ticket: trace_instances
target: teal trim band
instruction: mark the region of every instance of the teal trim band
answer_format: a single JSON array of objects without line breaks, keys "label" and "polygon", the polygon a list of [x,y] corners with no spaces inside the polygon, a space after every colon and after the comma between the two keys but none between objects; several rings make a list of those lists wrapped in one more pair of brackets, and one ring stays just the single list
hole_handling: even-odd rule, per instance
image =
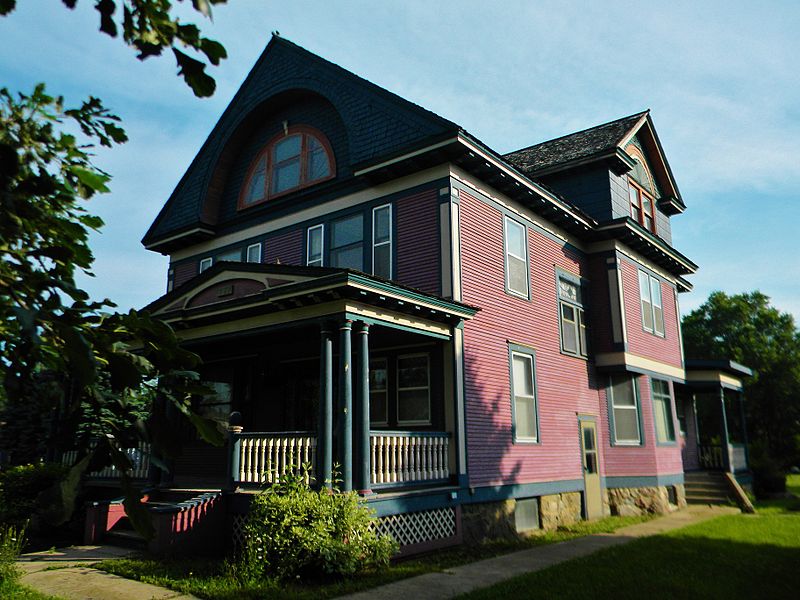
[{"label": "teal trim band", "polygon": [[459,505],[457,489],[445,490],[440,488],[434,491],[423,491],[402,496],[393,495],[388,498],[383,498],[379,495],[368,497],[366,501],[369,508],[375,511],[375,516],[380,517],[427,510],[449,506],[455,507]]},{"label": "teal trim band", "polygon": [[469,493],[462,495],[462,503],[466,504],[497,501],[515,498],[522,498],[571,492],[584,492],[584,479],[576,479],[568,480],[522,484],[513,484],[501,486],[470,488]]},{"label": "teal trim band", "polygon": [[675,474],[648,476],[607,476],[602,478],[602,485],[606,488],[627,488],[656,487],[676,485],[682,485],[684,482],[684,473],[677,473]]}]

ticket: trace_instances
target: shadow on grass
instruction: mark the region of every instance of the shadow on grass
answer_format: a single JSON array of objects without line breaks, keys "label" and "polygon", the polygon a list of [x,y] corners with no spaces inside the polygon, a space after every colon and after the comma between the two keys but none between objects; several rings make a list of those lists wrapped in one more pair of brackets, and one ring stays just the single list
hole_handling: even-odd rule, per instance
[{"label": "shadow on grass", "polygon": [[471,599],[507,598],[645,598],[649,600],[665,598],[697,598],[726,599],[747,598],[798,599],[798,566],[800,562],[800,518],[788,518],[784,515],[755,516],[735,515],[692,526],[672,533],[634,541],[626,545],[604,550],[592,555],[562,563],[546,570],[525,575],[463,597]]}]

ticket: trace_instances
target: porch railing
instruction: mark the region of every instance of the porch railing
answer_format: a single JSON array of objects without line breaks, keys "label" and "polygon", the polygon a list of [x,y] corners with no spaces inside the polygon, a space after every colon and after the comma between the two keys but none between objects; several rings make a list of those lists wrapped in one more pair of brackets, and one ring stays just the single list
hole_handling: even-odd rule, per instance
[{"label": "porch railing", "polygon": [[746,449],[744,444],[731,444],[731,462],[734,472],[740,471],[744,471],[748,469]]},{"label": "porch railing", "polygon": [[399,483],[418,482],[446,479],[450,476],[449,455],[449,433],[439,432],[378,431],[372,431],[370,435],[371,467],[371,483],[375,485]]},{"label": "porch railing", "polygon": [[233,433],[233,477],[237,483],[262,484],[276,483],[286,472],[301,473],[303,464],[309,464],[310,468],[305,474],[306,483],[310,482],[315,473],[317,437],[313,432],[281,432],[275,433],[259,432]]},{"label": "porch railing", "polygon": [[698,451],[700,466],[705,469],[721,470],[725,470],[725,464],[723,456],[724,448],[720,445],[698,445]]},{"label": "porch railing", "polygon": [[[147,479],[150,463],[150,444],[143,442],[138,442],[135,447],[129,448],[123,450],[126,454],[132,465],[131,474],[132,479]],[[88,474],[88,477],[99,479],[115,479],[121,476],[120,472],[115,466],[111,465],[98,471],[94,471]],[[62,465],[73,466],[78,457],[78,450],[71,450],[62,453],[61,459]]]}]

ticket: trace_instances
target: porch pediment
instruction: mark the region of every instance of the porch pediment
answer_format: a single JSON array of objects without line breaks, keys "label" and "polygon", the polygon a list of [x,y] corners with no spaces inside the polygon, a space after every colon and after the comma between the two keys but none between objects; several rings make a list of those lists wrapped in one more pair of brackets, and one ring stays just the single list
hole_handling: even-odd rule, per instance
[{"label": "porch pediment", "polygon": [[200,337],[213,334],[222,324],[227,332],[320,318],[330,315],[349,315],[363,321],[422,332],[438,337],[449,337],[451,328],[472,317],[478,309],[461,303],[431,295],[393,282],[348,269],[297,266],[277,264],[231,263],[221,262],[144,308],[185,333],[183,337]]}]

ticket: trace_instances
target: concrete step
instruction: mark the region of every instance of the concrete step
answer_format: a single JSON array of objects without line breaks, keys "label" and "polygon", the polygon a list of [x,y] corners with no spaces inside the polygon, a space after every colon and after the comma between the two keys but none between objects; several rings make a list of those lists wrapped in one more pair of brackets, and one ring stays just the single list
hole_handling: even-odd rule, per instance
[{"label": "concrete step", "polygon": [[104,543],[127,548],[142,550],[147,548],[147,541],[139,534],[135,530],[125,529],[116,529],[106,533]]},{"label": "concrete step", "polygon": [[718,491],[727,493],[729,489],[727,485],[722,485],[714,483],[699,483],[686,483],[684,487],[687,492],[692,491],[703,491],[707,490],[714,491]]},{"label": "concrete step", "polygon": [[727,497],[705,496],[692,496],[694,497],[687,496],[686,499],[687,504],[691,504],[696,505],[696,504],[709,505],[725,505],[730,503],[731,499]]}]

